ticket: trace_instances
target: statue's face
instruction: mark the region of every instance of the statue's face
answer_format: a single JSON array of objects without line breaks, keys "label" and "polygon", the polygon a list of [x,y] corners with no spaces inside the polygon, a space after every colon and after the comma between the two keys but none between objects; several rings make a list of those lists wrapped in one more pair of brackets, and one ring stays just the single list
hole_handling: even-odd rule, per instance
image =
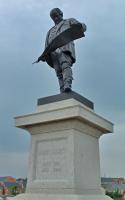
[{"label": "statue's face", "polygon": [[51,17],[55,24],[57,24],[63,20],[63,16],[57,11],[56,10],[52,12],[54,13],[51,14]]}]

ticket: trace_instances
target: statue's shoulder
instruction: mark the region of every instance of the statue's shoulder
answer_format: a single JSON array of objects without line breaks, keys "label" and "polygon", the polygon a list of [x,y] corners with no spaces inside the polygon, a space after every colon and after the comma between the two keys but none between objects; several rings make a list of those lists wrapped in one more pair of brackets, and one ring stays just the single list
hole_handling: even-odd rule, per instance
[{"label": "statue's shoulder", "polygon": [[48,34],[49,34],[51,30],[55,28],[55,26],[51,27],[47,33]]},{"label": "statue's shoulder", "polygon": [[54,26],[50,28],[46,35],[46,40],[47,40],[50,34],[50,33],[55,26]]},{"label": "statue's shoulder", "polygon": [[69,18],[67,19],[62,19],[64,20],[60,23],[60,27],[61,26],[71,27],[69,26],[73,24],[80,23],[74,18]]},{"label": "statue's shoulder", "polygon": [[69,18],[64,20],[64,24],[70,27],[71,26],[75,24],[79,24],[80,22],[74,18]]},{"label": "statue's shoulder", "polygon": [[71,18],[67,19],[70,23],[79,23],[79,21],[74,18]]},{"label": "statue's shoulder", "polygon": [[[86,24],[82,23],[76,19],[74,18],[70,18],[68,19],[69,21],[70,26],[75,25],[75,26],[78,25],[79,27],[79,24],[82,28],[84,33],[87,29],[87,28]],[[77,28],[78,28],[78,27],[77,26]]]}]

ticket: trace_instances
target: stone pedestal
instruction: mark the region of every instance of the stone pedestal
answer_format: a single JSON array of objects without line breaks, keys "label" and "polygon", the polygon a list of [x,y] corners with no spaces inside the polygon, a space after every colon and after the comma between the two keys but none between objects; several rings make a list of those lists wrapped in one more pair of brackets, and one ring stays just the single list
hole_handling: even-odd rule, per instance
[{"label": "stone pedestal", "polygon": [[103,189],[101,188],[100,175],[99,142],[99,137],[104,134],[109,133],[113,131],[113,124],[99,116],[94,112],[93,103],[76,93],[73,92],[69,94],[63,94],[45,98],[38,100],[37,112],[28,115],[16,117],[15,119],[17,127],[28,130],[31,135],[31,148],[29,164],[29,172],[26,193],[15,197],[15,199],[46,200],[84,200],[105,200],[112,199],[105,195]]}]

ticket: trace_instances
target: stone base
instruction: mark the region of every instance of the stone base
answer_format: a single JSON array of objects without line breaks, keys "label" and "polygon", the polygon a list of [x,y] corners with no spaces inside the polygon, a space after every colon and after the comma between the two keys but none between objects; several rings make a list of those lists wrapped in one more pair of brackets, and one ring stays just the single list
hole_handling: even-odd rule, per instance
[{"label": "stone base", "polygon": [[20,194],[13,198],[13,200],[111,200],[111,198],[105,195],[105,194],[101,187],[99,153],[99,139],[103,134],[113,132],[113,124],[95,113],[93,103],[73,91],[71,94],[64,94],[43,98],[38,100],[38,104],[36,112],[23,116],[16,117],[16,126],[26,130],[31,134],[31,146],[29,164],[28,180],[25,194]]},{"label": "stone base", "polygon": [[[13,197],[13,200],[109,200],[113,199],[108,196],[104,195],[68,195],[62,194],[58,195],[50,194],[49,195],[45,194],[38,194],[40,193],[36,194],[26,193],[25,194],[21,194],[16,196],[17,197]],[[12,198],[7,198],[10,199]]]}]

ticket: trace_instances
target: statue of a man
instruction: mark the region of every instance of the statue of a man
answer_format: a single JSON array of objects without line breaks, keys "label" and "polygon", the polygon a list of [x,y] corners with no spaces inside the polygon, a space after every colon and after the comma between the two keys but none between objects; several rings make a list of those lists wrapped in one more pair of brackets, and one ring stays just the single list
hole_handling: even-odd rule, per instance
[{"label": "statue of a man", "polygon": [[[56,75],[57,75],[61,93],[66,92],[70,92],[72,87],[72,83],[73,77],[72,72],[72,68],[71,68],[73,64],[76,60],[74,43],[72,38],[72,31],[67,32],[67,30],[70,30],[73,25],[82,24],[73,18],[67,19],[63,19],[63,13],[59,8],[55,8],[50,11],[50,16],[54,22],[55,24],[48,32],[46,38],[45,46],[45,50],[43,54],[38,58],[37,62],[42,61],[46,61],[49,65],[55,69]],[[81,37],[83,37],[86,30],[86,26],[87,25],[83,24],[82,28],[83,34]],[[79,33],[77,30],[77,35],[79,35]]]}]

